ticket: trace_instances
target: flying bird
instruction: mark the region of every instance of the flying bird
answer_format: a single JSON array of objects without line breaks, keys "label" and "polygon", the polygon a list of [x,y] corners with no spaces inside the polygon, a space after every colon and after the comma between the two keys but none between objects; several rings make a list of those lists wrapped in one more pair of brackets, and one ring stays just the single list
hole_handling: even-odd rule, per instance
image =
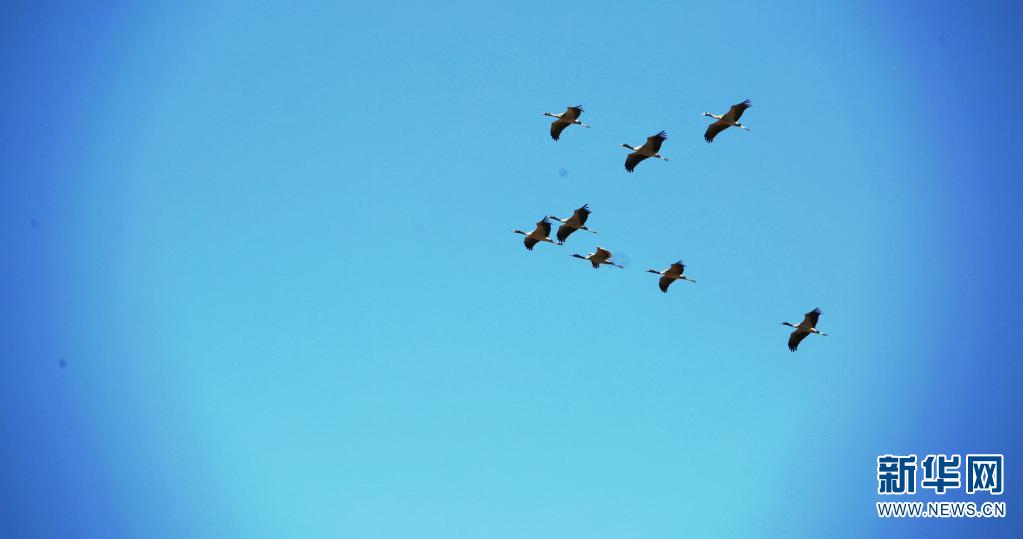
[{"label": "flying bird", "polygon": [[744,111],[752,105],[748,99],[740,103],[733,105],[725,115],[716,115],[706,112],[702,115],[716,119],[717,121],[709,125],[704,136],[706,142],[711,143],[720,132],[732,126],[738,127],[749,131],[749,128],[738,122]]},{"label": "flying bird", "polygon": [[559,114],[555,114],[548,112],[543,113],[544,116],[552,117],[557,119],[551,125],[550,133],[553,140],[555,141],[559,140],[561,132],[570,125],[575,124],[580,125],[589,129],[590,126],[579,121],[578,118],[584,111],[580,105],[567,107],[566,111]]},{"label": "flying bird", "polygon": [[595,270],[597,269],[603,264],[615,266],[622,269],[624,267],[610,260],[614,256],[611,252],[597,245],[596,251],[585,256],[578,254],[570,255],[573,257],[589,260]]},{"label": "flying bird", "polygon": [[595,233],[597,232],[584,226],[591,212],[586,203],[583,206],[575,210],[570,218],[564,219],[551,215],[550,218],[563,223],[557,230],[556,236],[559,243],[564,243],[569,236],[577,230],[584,230]]},{"label": "flying bird", "polygon": [[677,280],[685,280],[695,283],[695,281],[684,275],[686,265],[680,260],[663,271],[659,271],[651,269],[646,271],[661,275],[658,285],[661,291],[666,293],[670,285]]},{"label": "flying bird", "polygon": [[815,309],[805,314],[804,319],[800,324],[796,325],[789,322],[782,322],[782,325],[796,328],[790,335],[788,342],[789,350],[795,352],[800,342],[812,333],[824,336],[828,334],[818,331],[816,328],[821,312],[819,308]]},{"label": "flying bird", "polygon": [[534,230],[529,233],[517,229],[512,232],[526,236],[523,242],[526,249],[531,251],[536,244],[540,242],[546,242],[555,243],[549,237],[551,231],[552,225],[549,219],[545,216],[541,221],[537,222]]},{"label": "flying bird", "polygon": [[625,164],[625,169],[631,173],[640,162],[650,157],[652,157],[668,161],[668,159],[659,155],[659,151],[663,142],[668,137],[663,130],[657,134],[650,136],[642,146],[638,148],[623,143],[621,146],[634,151],[628,155]]}]

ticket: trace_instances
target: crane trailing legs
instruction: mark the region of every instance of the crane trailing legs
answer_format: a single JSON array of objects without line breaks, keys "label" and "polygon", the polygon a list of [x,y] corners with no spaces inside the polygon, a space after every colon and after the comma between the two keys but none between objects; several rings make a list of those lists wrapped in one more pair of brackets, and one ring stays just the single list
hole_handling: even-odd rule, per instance
[{"label": "crane trailing legs", "polygon": [[590,126],[579,121],[578,118],[584,111],[580,105],[567,107],[565,112],[558,114],[548,112],[544,112],[542,116],[552,117],[556,120],[551,124],[550,133],[551,137],[555,141],[559,140],[562,131],[570,125],[580,125],[583,127],[590,128]]},{"label": "crane trailing legs", "polygon": [[517,229],[512,232],[526,236],[523,242],[526,249],[531,251],[536,244],[542,242],[556,243],[549,238],[552,226],[550,220],[545,216],[542,220],[537,222],[534,230],[528,233]]},{"label": "crane trailing legs", "polygon": [[823,336],[827,336],[827,334],[815,329],[822,311],[818,308],[815,309],[805,314],[802,322],[798,324],[794,324],[789,322],[782,322],[782,324],[796,329],[790,335],[788,342],[788,347],[792,353],[796,351],[801,341],[811,334],[817,334]]},{"label": "crane trailing legs", "polygon": [[585,224],[591,212],[586,203],[583,206],[575,210],[570,218],[566,219],[562,219],[551,214],[550,218],[563,223],[558,229],[556,235],[558,242],[563,244],[568,237],[577,230],[583,230],[594,233],[597,232],[585,226]]},{"label": "crane trailing legs", "polygon": [[664,271],[659,271],[652,269],[646,271],[648,272],[660,275],[661,277],[658,284],[661,291],[666,293],[670,285],[677,280],[683,280],[695,283],[696,281],[684,275],[686,266],[680,259]]},{"label": "crane trailing legs", "polygon": [[733,105],[725,115],[715,115],[704,111],[703,116],[710,117],[718,121],[709,125],[705,133],[705,141],[710,144],[718,134],[729,127],[737,127],[749,131],[749,128],[738,122],[744,111],[752,105],[748,99],[740,103]]},{"label": "crane trailing legs", "polygon": [[651,157],[667,161],[668,159],[660,155],[659,151],[663,142],[667,137],[666,132],[662,130],[657,134],[648,137],[645,143],[639,147],[634,147],[625,143],[621,144],[622,147],[632,150],[625,162],[625,169],[631,173],[639,163],[646,159]]},{"label": "crane trailing legs", "polygon": [[585,256],[578,254],[573,254],[570,256],[590,261],[594,269],[598,269],[602,265],[611,265],[620,268],[624,267],[610,260],[614,256],[611,252],[597,245],[596,251]]}]

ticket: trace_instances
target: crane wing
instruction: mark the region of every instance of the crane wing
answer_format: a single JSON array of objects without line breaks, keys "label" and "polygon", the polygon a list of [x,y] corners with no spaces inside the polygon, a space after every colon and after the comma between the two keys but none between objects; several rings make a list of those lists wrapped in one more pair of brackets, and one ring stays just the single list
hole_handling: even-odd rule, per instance
[{"label": "crane wing", "polygon": [[662,130],[662,131],[655,135],[653,135],[647,138],[647,141],[644,145],[645,148],[649,149],[650,152],[655,154],[658,153],[664,140],[667,138],[666,132]]},{"label": "crane wing", "polygon": [[808,325],[807,329],[815,328],[818,322],[821,312],[819,308],[815,308],[815,309],[805,314],[804,320],[801,326],[805,326]]},{"label": "crane wing", "polygon": [[803,339],[805,339],[809,332],[798,330],[791,332],[788,342],[788,348],[793,352],[797,351],[798,346]]},{"label": "crane wing", "polygon": [[731,123],[737,122],[741,117],[744,111],[751,106],[750,100],[747,99],[741,103],[733,105],[724,116],[723,119]]},{"label": "crane wing", "polygon": [[658,284],[661,291],[665,293],[667,292],[669,287],[675,280],[674,278],[666,276],[661,276]]},{"label": "crane wing", "polygon": [[530,236],[526,236],[523,242],[527,250],[533,250],[533,247],[540,241]]},{"label": "crane wing", "polygon": [[707,127],[704,138],[707,143],[711,143],[718,134],[729,127],[729,123],[724,120],[718,120]]},{"label": "crane wing", "polygon": [[564,121],[561,118],[552,122],[550,130],[550,134],[553,140],[555,141],[559,140],[561,132],[572,123]]},{"label": "crane wing", "polygon": [[578,119],[579,116],[584,112],[581,106],[569,106],[563,114],[562,119],[567,121],[571,123]]},{"label": "crane wing", "polygon": [[573,218],[578,219],[579,225],[584,225],[589,216],[591,212],[588,208],[588,204],[584,204],[583,206],[577,209],[574,213]]},{"label": "crane wing", "polygon": [[576,229],[566,224],[563,224],[558,228],[557,233],[557,240],[563,243],[570,235],[576,231]]},{"label": "crane wing", "polygon": [[674,263],[670,266],[669,271],[672,275],[680,276],[684,274],[685,268],[685,264],[681,261],[677,261],[679,262]]},{"label": "crane wing", "polygon": [[536,230],[542,233],[544,238],[549,237],[552,227],[551,223],[546,216],[544,219],[536,223]]},{"label": "crane wing", "polygon": [[633,152],[628,155],[625,164],[625,168],[629,173],[633,172],[635,168],[639,163],[648,158],[648,157],[637,152]]}]

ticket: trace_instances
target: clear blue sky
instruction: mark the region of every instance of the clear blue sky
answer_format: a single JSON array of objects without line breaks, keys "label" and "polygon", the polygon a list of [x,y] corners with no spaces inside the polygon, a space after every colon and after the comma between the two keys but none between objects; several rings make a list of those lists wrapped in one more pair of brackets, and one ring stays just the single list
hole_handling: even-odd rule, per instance
[{"label": "clear blue sky", "polygon": [[[1009,2],[643,4],[452,3],[413,7],[398,3],[87,3],[58,7],[24,3],[0,6],[0,244],[3,262],[0,310],[1,535],[5,537],[224,537],[489,538],[1019,536],[1020,425],[1021,225],[1021,9]],[[1002,521],[880,521],[875,515],[877,454],[1005,452],[1009,519]],[[566,215],[585,202],[599,236],[577,233],[562,247],[545,244],[528,253],[511,229],[529,227],[544,214]],[[703,111],[718,113],[748,97],[747,133],[729,129],[707,146]],[[792,355],[782,325],[819,305],[827,338],[810,338]],[[665,129],[664,162],[648,160],[626,175],[623,147]],[[558,112],[581,103],[592,129],[570,128],[554,144],[542,111]],[[679,283],[665,296],[645,269],[665,267],[682,257],[698,284]],[[568,254],[590,252],[597,243],[614,251],[628,268],[594,270]]]}]

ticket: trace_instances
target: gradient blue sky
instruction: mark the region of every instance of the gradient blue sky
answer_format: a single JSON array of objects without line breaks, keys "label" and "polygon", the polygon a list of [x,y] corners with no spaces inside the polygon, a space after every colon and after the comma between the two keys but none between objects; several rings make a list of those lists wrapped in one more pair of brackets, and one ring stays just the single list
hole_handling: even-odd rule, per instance
[{"label": "gradient blue sky", "polygon": [[[1023,18],[1019,4],[931,2],[648,4],[452,3],[438,5],[241,2],[14,4],[0,5],[0,294],[0,473],[0,537],[302,537],[403,538],[838,537],[1018,537],[1021,311],[1021,64]],[[1005,452],[1007,520],[882,521],[875,516],[878,454]],[[510,231],[589,202],[597,237],[578,232],[564,247],[541,245],[529,254]],[[755,103],[743,119],[752,132],[725,131],[712,146],[702,142],[705,117],[747,97]],[[623,171],[624,148],[663,128],[670,162],[646,161],[630,176]],[[818,305],[828,338],[810,338],[792,355],[781,325]],[[571,128],[554,144],[540,112],[582,103],[592,129]],[[679,283],[663,296],[646,268],[662,268],[683,257],[698,284]],[[600,243],[629,266],[595,271],[569,256]]]}]

